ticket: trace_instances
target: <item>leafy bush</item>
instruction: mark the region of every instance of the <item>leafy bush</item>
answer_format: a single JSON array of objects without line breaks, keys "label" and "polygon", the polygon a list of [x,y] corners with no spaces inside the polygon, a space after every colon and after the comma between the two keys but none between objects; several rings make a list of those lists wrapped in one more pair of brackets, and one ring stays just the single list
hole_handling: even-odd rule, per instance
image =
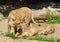
[{"label": "leafy bush", "polygon": [[60,15],[55,15],[52,11],[51,13],[48,9],[47,14],[47,21],[48,19],[47,23],[52,24],[60,24]]}]

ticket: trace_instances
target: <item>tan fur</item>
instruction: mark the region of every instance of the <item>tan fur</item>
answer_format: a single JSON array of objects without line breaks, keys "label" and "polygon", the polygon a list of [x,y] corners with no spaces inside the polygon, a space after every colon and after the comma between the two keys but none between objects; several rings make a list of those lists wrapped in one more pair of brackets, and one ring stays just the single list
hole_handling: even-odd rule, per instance
[{"label": "tan fur", "polygon": [[31,9],[30,9],[27,7],[23,7],[15,10],[13,10],[9,13],[8,20],[8,32],[12,31],[11,30],[11,26],[14,30],[15,33],[17,31],[17,27],[22,26],[21,24],[25,23],[26,26],[28,26],[31,20],[32,13]]},{"label": "tan fur", "polygon": [[15,36],[17,36],[18,37],[28,36],[32,36],[36,34],[44,34],[42,35],[47,34],[49,34],[53,32],[54,32],[54,28],[51,26],[33,26],[31,27],[32,26],[25,28],[22,29],[22,34],[19,36],[17,35],[19,35],[18,31]]}]

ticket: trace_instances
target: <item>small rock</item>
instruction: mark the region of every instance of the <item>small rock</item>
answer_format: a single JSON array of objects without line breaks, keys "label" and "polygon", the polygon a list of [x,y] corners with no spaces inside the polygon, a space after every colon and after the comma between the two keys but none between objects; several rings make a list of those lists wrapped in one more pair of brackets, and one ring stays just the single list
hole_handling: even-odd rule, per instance
[{"label": "small rock", "polygon": [[22,42],[22,40],[20,39],[15,39],[15,41],[13,42]]},{"label": "small rock", "polygon": [[7,37],[5,37],[5,42],[14,42],[14,39]]},{"label": "small rock", "polygon": [[0,42],[5,42],[5,39],[3,35],[0,35]]}]

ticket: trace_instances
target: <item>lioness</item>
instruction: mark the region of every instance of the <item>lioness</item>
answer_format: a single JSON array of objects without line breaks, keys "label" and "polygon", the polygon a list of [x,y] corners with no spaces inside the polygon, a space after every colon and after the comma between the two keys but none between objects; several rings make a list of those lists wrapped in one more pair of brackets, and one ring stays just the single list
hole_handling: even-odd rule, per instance
[{"label": "lioness", "polygon": [[43,35],[52,33],[53,31],[54,33],[54,28],[51,26],[28,26],[30,27],[22,28],[22,33],[23,34],[19,35],[21,33],[17,32],[15,36],[18,37],[28,36],[32,36],[36,34],[43,34]]},{"label": "lioness", "polygon": [[[31,9],[27,7],[23,7],[15,10],[13,10],[9,13],[8,20],[8,32],[11,33],[9,32],[13,33],[11,32],[16,33],[17,32],[17,28],[20,27],[22,27],[22,24],[26,24],[24,25],[29,26],[30,20],[31,22],[32,13]],[[13,31],[10,30],[13,29]]]}]

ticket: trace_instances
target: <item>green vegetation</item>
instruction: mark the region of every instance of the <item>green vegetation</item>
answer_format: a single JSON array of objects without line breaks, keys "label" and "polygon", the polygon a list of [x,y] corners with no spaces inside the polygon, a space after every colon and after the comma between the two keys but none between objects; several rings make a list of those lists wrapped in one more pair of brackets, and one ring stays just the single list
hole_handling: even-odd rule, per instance
[{"label": "green vegetation", "polygon": [[48,9],[47,14],[47,21],[48,19],[47,23],[50,24],[60,24],[60,15],[57,15],[52,12],[51,13]]},{"label": "green vegetation", "polygon": [[1,31],[0,30],[0,35],[1,35],[5,34]]},{"label": "green vegetation", "polygon": [[12,39],[16,39],[18,37],[14,37],[16,36],[12,33],[8,33],[4,35],[7,37],[11,37]]},{"label": "green vegetation", "polygon": [[6,18],[4,17],[0,17],[0,21],[4,20]]},{"label": "green vegetation", "polygon": [[[43,37],[39,35],[34,35],[36,36],[25,36],[21,38],[32,40],[35,40],[48,42],[60,42],[60,39],[55,38],[51,37],[52,38]],[[11,37],[12,39],[16,39],[18,38],[14,36],[13,33],[8,33],[4,36],[9,37]]]},{"label": "green vegetation", "polygon": [[39,35],[36,35],[32,37],[28,37],[26,36],[22,38],[26,39],[35,40],[41,41],[50,42],[60,42],[60,39],[58,39],[51,37],[52,38],[43,37]]},{"label": "green vegetation", "polygon": [[60,39],[57,39],[57,42],[60,42]]}]

